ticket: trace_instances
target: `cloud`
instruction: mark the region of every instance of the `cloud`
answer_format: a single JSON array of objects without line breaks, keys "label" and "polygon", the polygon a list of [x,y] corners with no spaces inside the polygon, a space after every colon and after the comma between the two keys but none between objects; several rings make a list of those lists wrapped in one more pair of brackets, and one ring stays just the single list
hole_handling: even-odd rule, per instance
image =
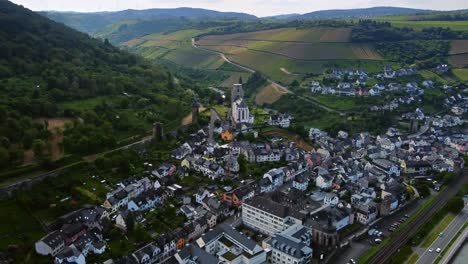
[{"label": "cloud", "polygon": [[193,7],[210,9],[222,11],[243,12],[253,14],[259,16],[265,16],[292,13],[305,13],[313,11],[329,9],[339,9],[362,8],[377,6],[393,6],[441,10],[468,9],[468,1],[464,0],[356,0],[337,0],[333,1],[313,0],[12,0],[16,3],[36,11],[41,10],[74,11],[84,12],[105,11],[111,11],[127,9],[168,8],[181,7]]}]

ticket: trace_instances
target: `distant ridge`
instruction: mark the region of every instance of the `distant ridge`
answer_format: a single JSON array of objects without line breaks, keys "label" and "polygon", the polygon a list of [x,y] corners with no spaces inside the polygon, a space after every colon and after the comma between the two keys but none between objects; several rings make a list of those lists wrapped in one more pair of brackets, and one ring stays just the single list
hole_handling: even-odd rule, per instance
[{"label": "distant ridge", "polygon": [[277,19],[301,20],[316,19],[327,19],[350,18],[366,18],[383,16],[394,15],[412,14],[421,13],[426,13],[433,12],[433,10],[417,9],[397,7],[370,7],[372,8],[349,9],[340,9],[328,10],[316,11],[299,15],[282,15],[270,17],[268,18]]},{"label": "distant ridge", "polygon": [[179,8],[156,9],[135,10],[131,9],[119,11],[97,12],[85,13],[76,12],[42,11],[41,14],[51,19],[86,33],[95,33],[106,26],[124,20],[147,20],[157,18],[177,18],[181,17],[190,18],[204,17],[215,18],[257,19],[256,16],[244,13],[230,12],[223,12],[198,8],[181,7]]}]

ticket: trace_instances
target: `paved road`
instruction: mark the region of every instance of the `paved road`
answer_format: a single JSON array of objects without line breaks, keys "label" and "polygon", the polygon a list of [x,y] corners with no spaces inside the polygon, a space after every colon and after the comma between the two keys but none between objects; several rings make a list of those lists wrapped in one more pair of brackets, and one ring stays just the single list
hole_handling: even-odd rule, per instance
[{"label": "paved road", "polygon": [[[338,256],[335,257],[331,263],[344,264],[348,262],[351,259],[357,260],[359,257],[376,244],[367,237],[359,241],[353,241],[349,247],[341,251]],[[370,227],[369,229],[377,229],[383,232],[384,237],[388,237],[390,233],[388,229],[393,223],[397,221],[406,214],[410,215],[421,205],[425,202],[425,199],[419,199],[408,205],[392,215],[385,217],[376,224]]]},{"label": "paved road", "polygon": [[[315,100],[296,94],[283,85],[270,78],[266,77],[266,79],[269,83],[273,84],[289,93],[295,94],[297,96],[305,100],[310,102],[315,105],[327,111],[337,113],[341,115],[345,115],[345,112],[339,111],[335,109],[329,107]],[[192,46],[195,48],[219,55],[224,61],[252,73],[254,73],[256,70],[229,60],[222,52],[220,52],[202,47],[196,44],[194,39],[192,37]]]},{"label": "paved road", "polygon": [[468,180],[468,168],[465,168],[457,180],[441,191],[438,197],[431,207],[424,210],[410,223],[406,226],[404,231],[399,233],[392,238],[389,244],[385,246],[372,257],[367,263],[374,264],[379,264],[384,263],[390,259],[401,247],[405,245],[412,236],[439,210],[444,206],[449,199],[455,195]]},{"label": "paved road", "polygon": [[[447,227],[443,232],[444,234],[442,237],[438,237],[431,245],[430,247],[426,249],[419,259],[416,263],[419,264],[429,264],[434,263],[438,255],[435,251],[437,248],[441,248],[442,252],[449,243],[463,226],[466,221],[468,221],[468,207],[466,206],[455,218]],[[434,248],[434,252],[429,252],[429,248]]]}]

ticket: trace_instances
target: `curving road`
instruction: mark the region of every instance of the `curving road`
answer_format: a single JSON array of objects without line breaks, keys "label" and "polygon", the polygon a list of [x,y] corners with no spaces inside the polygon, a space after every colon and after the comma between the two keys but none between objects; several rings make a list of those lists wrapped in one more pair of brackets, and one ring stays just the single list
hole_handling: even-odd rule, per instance
[{"label": "curving road", "polygon": [[[265,77],[268,82],[284,90],[289,93],[294,94],[302,99],[303,99],[327,111],[337,113],[341,115],[345,115],[346,113],[329,107],[315,100],[296,94],[290,90],[285,86],[268,77]],[[217,51],[201,47],[195,43],[195,39],[193,37],[191,41],[193,47],[207,52],[212,53],[219,55],[222,59],[228,63],[252,73],[256,72],[256,70],[232,61],[226,57],[224,53]]]}]

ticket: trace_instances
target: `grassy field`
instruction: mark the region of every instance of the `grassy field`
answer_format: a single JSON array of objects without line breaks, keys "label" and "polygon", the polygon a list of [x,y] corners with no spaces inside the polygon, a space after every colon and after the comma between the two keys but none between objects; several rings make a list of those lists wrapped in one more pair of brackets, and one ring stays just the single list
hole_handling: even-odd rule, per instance
[{"label": "grassy field", "polygon": [[220,67],[224,62],[220,56],[215,54],[208,53],[208,52],[196,49],[190,46],[184,46],[186,47],[179,48],[171,51],[166,54],[163,58],[171,61],[177,64],[182,65],[186,67],[196,68],[211,69],[216,69]]},{"label": "grassy field", "polygon": [[468,53],[468,40],[454,40],[453,42],[452,40],[451,48],[449,54],[455,54]]},{"label": "grassy field", "polygon": [[424,240],[421,245],[426,248],[430,246],[437,238],[439,234],[440,233],[444,230],[445,230],[448,225],[453,221],[456,215],[452,213],[449,213],[440,221],[438,225],[434,227]]},{"label": "grassy field", "polygon": [[200,46],[224,53],[230,60],[257,70],[266,75],[285,84],[289,84],[296,79],[300,79],[306,74],[321,74],[325,68],[336,67],[355,67],[366,68],[370,73],[380,71],[385,63],[380,55],[371,44],[349,43],[351,28],[336,28],[316,27],[305,29],[285,28],[244,33],[205,36],[197,41]]},{"label": "grassy field", "polygon": [[456,68],[461,68],[468,67],[468,53],[464,53],[466,54],[462,54],[450,55],[448,60],[451,65]]},{"label": "grassy field", "polygon": [[419,258],[419,256],[417,254],[413,253],[407,261],[406,263],[409,264],[413,264],[417,262]]},{"label": "grassy field", "polygon": [[71,101],[65,102],[58,104],[59,109],[64,109],[83,110],[90,110],[94,109],[94,107],[110,100],[112,100],[113,99],[107,96],[99,96],[93,98],[82,100]]},{"label": "grassy field", "polygon": [[[284,28],[252,32],[223,35],[216,35],[204,37],[202,41],[208,41],[220,44],[226,41],[237,40],[251,40],[274,41],[282,42],[283,41],[306,42],[345,42],[349,41],[351,33],[351,28],[334,28],[316,27],[314,28],[303,29],[289,28]],[[199,43],[203,45],[203,42]]]},{"label": "grassy field", "polygon": [[0,250],[5,250],[8,245],[31,242],[41,237],[44,233],[39,223],[31,215],[28,211],[17,204],[18,203],[10,201],[0,201],[0,212],[2,212],[2,216],[0,219]]},{"label": "grassy field", "polygon": [[181,30],[173,32],[167,34],[163,33],[158,33],[150,34],[141,38],[133,39],[121,44],[123,46],[139,54],[148,59],[164,59],[185,67],[214,70],[218,68],[223,64],[223,60],[217,55],[193,48],[191,45],[191,38],[203,33],[206,33],[214,28],[202,29],[204,30],[193,29]]},{"label": "grassy field", "polygon": [[362,102],[361,98],[349,97],[344,97],[325,95],[314,95],[313,98],[319,102],[328,106],[335,109],[344,111],[359,108],[363,105]]},{"label": "grassy field", "polygon": [[211,43],[208,41],[199,42],[202,46],[222,52],[226,54],[234,54],[243,52],[247,49],[255,51],[261,51],[287,57],[292,59],[303,60],[328,60],[351,59],[374,60],[382,60],[381,56],[376,52],[372,46],[368,44],[350,43],[323,43],[325,42],[309,43],[283,42],[257,41],[240,41],[235,40],[231,41],[227,41],[222,44]]},{"label": "grassy field", "polygon": [[263,87],[260,91],[256,96],[255,101],[257,105],[263,105],[264,103],[271,104],[275,102],[288,92],[274,84],[268,84],[267,86]]},{"label": "grassy field", "polygon": [[226,118],[228,111],[229,113],[229,108],[225,107],[227,106],[221,105],[217,105],[213,107],[222,118]]},{"label": "grassy field", "polygon": [[235,84],[239,82],[239,78],[241,77],[243,81],[249,80],[248,79],[251,74],[249,73],[243,73],[237,72],[239,73],[233,73],[230,77],[226,79],[220,84],[218,85],[221,87],[230,88]]},{"label": "grassy field", "polygon": [[417,30],[421,30],[425,28],[434,27],[440,27],[449,28],[453,30],[464,31],[468,31],[468,21],[411,21],[415,18],[411,16],[387,16],[385,17],[375,18],[375,20],[383,21],[387,21],[392,23],[392,25],[399,27],[409,27],[413,28]]},{"label": "grassy field", "polygon": [[447,84],[447,80],[435,73],[431,71],[427,70],[423,70],[419,71],[419,73],[424,79],[431,80],[445,84],[446,82]]},{"label": "grassy field", "polygon": [[455,76],[462,81],[467,82],[468,82],[468,68],[464,69],[454,69],[452,70]]}]

